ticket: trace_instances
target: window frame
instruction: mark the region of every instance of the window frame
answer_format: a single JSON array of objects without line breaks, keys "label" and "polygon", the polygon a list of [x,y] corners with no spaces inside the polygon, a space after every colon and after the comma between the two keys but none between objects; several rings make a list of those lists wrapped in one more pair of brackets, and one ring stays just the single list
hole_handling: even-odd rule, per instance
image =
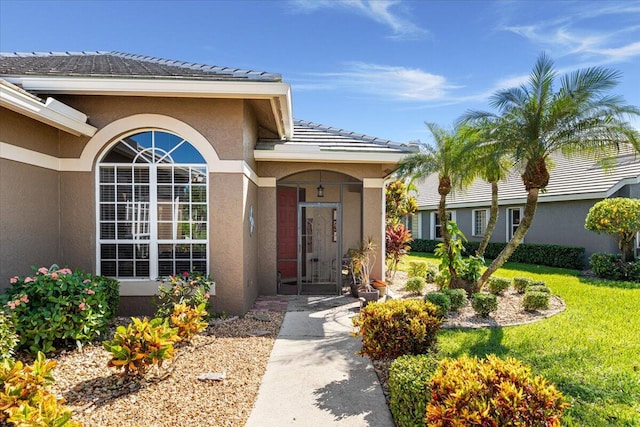
[{"label": "window frame", "polygon": [[[489,209],[486,208],[482,209],[473,209],[472,212],[472,225],[471,223],[472,236],[478,237],[482,237],[485,235],[488,222],[489,214]],[[477,223],[476,219],[478,218],[476,216],[478,212],[484,212],[484,222],[481,233],[478,233],[476,227]]]},{"label": "window frame", "polygon": [[[189,262],[189,271],[196,269],[194,263],[205,264],[203,273],[210,274],[210,220],[211,212],[209,200],[210,183],[208,166],[201,152],[189,141],[170,131],[153,128],[135,130],[118,137],[102,154],[95,167],[96,270],[97,274],[103,274],[103,261],[115,262],[116,274],[120,268],[119,259],[120,246],[133,245],[133,252],[139,251],[139,246],[147,246],[148,275],[136,275],[135,266],[131,276],[110,275],[124,283],[139,283],[142,287],[139,291],[148,292],[142,289],[144,283],[154,282],[157,290],[157,279],[167,276],[161,273],[162,268],[159,261],[172,262],[172,274],[179,274],[185,269],[177,265]],[[154,148],[161,151],[161,147],[155,143],[155,133],[164,133],[178,138],[179,142],[170,151],[186,143],[202,157],[202,163],[167,162],[166,157],[152,156],[153,162],[140,163],[134,160],[128,163],[107,161],[104,160],[118,144],[127,138],[150,132]],[[103,237],[101,225],[113,222],[116,228],[121,224],[128,224],[133,230],[137,225],[135,219],[129,220],[129,205],[126,201],[127,219],[120,219],[118,212],[120,201],[117,196],[114,200],[103,199],[101,191],[111,185],[119,192],[121,186],[130,188],[132,205],[139,203],[147,204],[146,224],[148,237],[119,237],[117,231],[111,239]],[[162,187],[171,187],[174,191],[182,187],[190,196],[185,200],[171,198],[168,202],[159,195]],[[132,178],[130,183],[118,181],[118,170],[131,169]],[[101,216],[103,207],[112,205],[116,213],[113,219],[106,220]],[[148,193],[148,201],[138,202],[135,198],[139,188],[146,185]],[[114,245],[116,253],[114,260],[103,257],[102,249],[108,245]],[[173,211],[172,218],[159,220],[158,213],[161,207],[170,207]],[[160,253],[161,246],[173,245],[172,258],[164,260]],[[147,169],[147,182],[138,183],[135,179],[136,171]],[[162,225],[166,228],[168,223],[172,226],[172,236],[169,240],[163,237]],[[189,257],[178,255],[177,246],[189,245]],[[109,169],[113,170],[115,177],[113,182],[106,181],[101,174]],[[170,183],[158,178],[159,171],[169,171],[171,178]],[[204,223],[204,237],[196,238],[193,234],[200,225]],[[176,231],[184,229],[186,223],[190,237],[178,236]],[[188,173],[188,183],[176,180],[181,172],[184,176],[185,169]],[[193,201],[195,188],[200,188],[197,194],[204,196],[204,201]],[[194,253],[204,245],[204,258],[194,258]],[[205,206],[204,216],[195,219],[196,211]],[[133,266],[138,261],[135,253],[132,259]],[[180,209],[187,209],[187,219]]]},{"label": "window frame", "polygon": [[[510,207],[506,209],[507,216],[506,225],[506,242],[508,242],[512,239],[513,235],[521,223],[523,214],[523,207]],[[513,212],[517,212],[515,211],[519,212],[519,219],[518,224],[514,229],[513,224]],[[522,242],[524,242],[524,238],[523,240]]]},{"label": "window frame", "polygon": [[[430,240],[442,240],[442,237],[437,237],[437,227],[441,227],[441,224],[436,225],[437,211],[432,211],[430,214]],[[448,210],[446,214],[450,215],[449,221],[456,221],[456,210]]]}]

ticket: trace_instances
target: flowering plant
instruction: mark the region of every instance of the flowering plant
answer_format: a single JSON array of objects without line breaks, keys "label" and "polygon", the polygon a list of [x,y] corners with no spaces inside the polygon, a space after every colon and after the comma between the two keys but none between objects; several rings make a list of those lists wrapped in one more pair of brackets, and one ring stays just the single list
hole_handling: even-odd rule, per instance
[{"label": "flowering plant", "polygon": [[35,274],[23,277],[15,276],[10,279],[11,286],[0,298],[0,302],[12,318],[16,331],[20,338],[18,346],[35,352],[40,351],[47,353],[53,351],[58,344],[66,345],[73,342],[79,346],[84,343],[92,341],[105,333],[109,322],[116,314],[119,297],[118,281],[112,279],[92,275],[54,265],[49,268],[44,267],[34,268]]},{"label": "flowering plant", "polygon": [[184,303],[191,308],[195,308],[203,304],[207,312],[210,307],[210,289],[216,284],[209,275],[206,275],[199,272],[188,272],[186,271],[178,275],[174,275],[161,279],[161,283],[158,289],[158,294],[156,298],[156,317],[166,318],[172,315],[175,305]]}]

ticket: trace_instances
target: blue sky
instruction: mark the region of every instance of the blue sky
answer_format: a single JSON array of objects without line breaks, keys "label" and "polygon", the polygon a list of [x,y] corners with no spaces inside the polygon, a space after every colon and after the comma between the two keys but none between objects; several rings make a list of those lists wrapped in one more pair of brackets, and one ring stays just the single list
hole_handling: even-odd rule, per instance
[{"label": "blue sky", "polygon": [[[633,105],[640,105],[640,1],[374,1],[359,0],[225,1],[0,1],[0,51],[53,51],[112,50],[215,65],[281,73],[292,86],[294,117],[401,142],[431,140],[424,124],[426,120],[447,127],[468,109],[488,109],[488,97],[497,89],[514,86],[525,80],[540,52],[548,52],[562,73],[590,66],[607,66],[624,73],[616,92]],[[640,120],[633,123],[640,129]]]}]

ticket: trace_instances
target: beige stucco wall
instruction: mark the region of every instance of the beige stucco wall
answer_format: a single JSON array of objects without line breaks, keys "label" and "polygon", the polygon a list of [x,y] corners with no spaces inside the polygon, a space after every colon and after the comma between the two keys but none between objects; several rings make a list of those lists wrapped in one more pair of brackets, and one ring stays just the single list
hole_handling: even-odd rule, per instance
[{"label": "beige stucco wall", "polygon": [[57,157],[59,148],[59,130],[4,108],[0,108],[0,142],[8,143],[14,145],[37,152]]},{"label": "beige stucco wall", "polygon": [[59,255],[59,233],[58,214],[60,209],[58,173],[54,171],[0,158],[0,289],[8,287],[10,277],[17,275],[28,275],[32,273],[31,265],[48,267],[52,264],[64,262]]},{"label": "beige stucco wall", "polygon": [[[59,100],[83,112],[89,116],[89,123],[95,126],[99,129],[116,120],[133,115],[149,113],[173,117],[189,125],[206,137],[212,143],[220,159],[242,159],[244,152],[243,142],[244,136],[244,116],[245,110],[244,101],[231,99],[148,98],[150,97],[56,96]],[[62,155],[79,156],[77,152],[68,147],[63,147]]]},{"label": "beige stucco wall", "polygon": [[95,199],[95,174],[91,172],[60,172],[60,239],[61,251],[60,256],[66,264],[88,271],[95,272],[96,260],[96,235],[95,231],[96,223],[95,218],[96,214]]},{"label": "beige stucco wall", "polygon": [[256,218],[256,233],[258,241],[258,277],[259,293],[263,295],[275,295],[277,291],[277,208],[276,187],[260,187],[257,192],[258,198],[257,207],[254,207],[254,214]]}]

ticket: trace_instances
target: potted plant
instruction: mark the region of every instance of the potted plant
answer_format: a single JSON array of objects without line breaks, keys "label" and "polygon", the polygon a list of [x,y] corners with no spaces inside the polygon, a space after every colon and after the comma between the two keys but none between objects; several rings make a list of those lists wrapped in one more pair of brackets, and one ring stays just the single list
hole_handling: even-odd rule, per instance
[{"label": "potted plant", "polygon": [[364,298],[364,305],[371,301],[377,301],[379,298],[379,291],[371,285],[371,273],[376,261],[376,247],[371,237],[366,240],[362,241],[358,250],[354,251],[351,260],[353,273],[358,283],[357,288],[359,298]]}]

